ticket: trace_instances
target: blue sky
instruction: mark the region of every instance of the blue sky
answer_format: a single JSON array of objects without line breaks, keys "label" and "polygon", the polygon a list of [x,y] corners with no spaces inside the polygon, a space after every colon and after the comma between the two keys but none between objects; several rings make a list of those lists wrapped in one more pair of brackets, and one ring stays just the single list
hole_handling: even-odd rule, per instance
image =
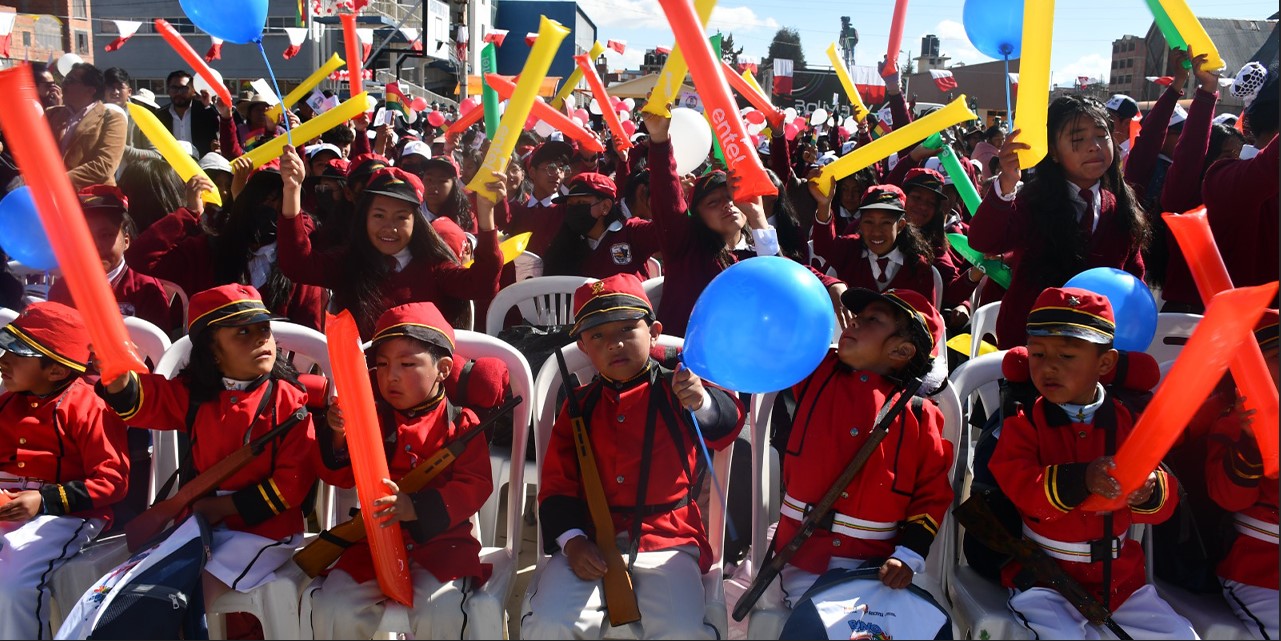
[{"label": "blue sky", "polygon": [[[856,64],[873,65],[885,54],[894,5],[893,0],[860,0],[837,2],[830,0],[720,0],[708,31],[731,33],[747,55],[763,58],[776,31],[783,26],[799,30],[808,64],[828,67],[824,49],[838,37],[841,15],[849,15],[861,38],[856,50]],[[1059,0],[1056,5],[1052,59],[1053,83],[1071,83],[1078,75],[1105,79],[1110,68],[1111,42],[1126,34],[1143,36],[1151,23],[1151,15],[1144,0]],[[624,56],[608,51],[611,67],[637,69],[646,49],[671,44],[673,38],[656,0],[578,0],[598,27],[599,40],[622,39],[628,42]],[[942,52],[956,62],[972,64],[991,60],[973,48],[966,37],[962,20],[963,0],[910,0],[901,48],[919,56],[921,36],[932,33],[940,37]],[[1278,10],[1277,0],[1188,0],[1197,16],[1266,19]]]}]

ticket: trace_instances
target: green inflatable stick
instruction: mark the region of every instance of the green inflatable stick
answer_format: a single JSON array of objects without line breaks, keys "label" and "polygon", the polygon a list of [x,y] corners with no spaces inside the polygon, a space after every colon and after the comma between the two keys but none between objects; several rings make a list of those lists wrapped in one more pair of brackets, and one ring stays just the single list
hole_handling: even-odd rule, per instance
[{"label": "green inflatable stick", "polygon": [[[723,152],[716,136],[712,135],[713,153],[718,162],[721,167],[727,167]],[[721,47],[721,36],[719,33],[710,37],[709,41],[718,60],[722,58]],[[709,127],[711,127],[710,120]],[[707,117],[706,113],[703,114]]]},{"label": "green inflatable stick", "polygon": [[[484,111],[484,123],[486,134],[491,138],[496,134],[500,122],[499,105],[499,98],[497,92],[487,83],[482,82],[482,103]],[[486,74],[497,73],[496,52],[495,45],[491,41],[481,51],[481,61],[482,79]]]},{"label": "green inflatable stick", "polygon": [[[1149,8],[1153,15],[1156,25],[1167,42],[1169,48],[1188,51],[1188,46],[1185,40],[1174,25],[1164,8],[1160,5],[1160,0],[1146,0]],[[1192,65],[1191,60],[1184,59],[1183,64],[1184,69],[1190,69]]]},{"label": "green inflatable stick", "polygon": [[970,247],[967,237],[961,234],[953,233],[946,234],[949,242],[965,259],[985,273],[990,279],[1008,290],[1010,285],[1012,272],[1009,267],[1002,260],[985,258],[983,254]]},{"label": "green inflatable stick", "polygon": [[950,145],[945,144],[940,133],[936,132],[923,141],[922,146],[931,149],[941,149],[940,161],[945,171],[960,195],[971,216],[975,215],[981,202],[981,198]]}]

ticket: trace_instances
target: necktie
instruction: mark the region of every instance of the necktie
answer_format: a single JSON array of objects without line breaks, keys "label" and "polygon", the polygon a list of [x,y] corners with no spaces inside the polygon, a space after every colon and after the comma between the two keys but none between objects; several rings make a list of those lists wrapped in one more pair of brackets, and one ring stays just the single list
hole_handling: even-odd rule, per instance
[{"label": "necktie", "polygon": [[887,271],[889,260],[888,258],[878,258],[876,261],[880,271],[877,281],[880,283],[888,283]]},{"label": "necktie", "polygon": [[1086,239],[1091,238],[1093,230],[1094,215],[1093,208],[1093,193],[1092,189],[1082,189],[1079,193],[1080,197],[1085,203],[1085,208],[1079,220],[1079,226]]}]

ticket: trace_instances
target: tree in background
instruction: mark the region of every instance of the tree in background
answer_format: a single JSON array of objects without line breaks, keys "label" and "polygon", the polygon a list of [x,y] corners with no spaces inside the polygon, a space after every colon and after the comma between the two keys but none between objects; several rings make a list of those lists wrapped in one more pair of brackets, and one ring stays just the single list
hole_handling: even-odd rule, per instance
[{"label": "tree in background", "polygon": [[739,57],[744,51],[743,47],[736,47],[731,33],[723,36],[721,43],[722,59],[733,67],[737,68],[739,61]]},{"label": "tree in background", "polygon": [[784,27],[777,31],[768,48],[768,52],[762,63],[762,68],[769,69],[773,67],[774,58],[794,60],[794,69],[801,70],[806,69],[806,64],[799,32],[793,28]]}]

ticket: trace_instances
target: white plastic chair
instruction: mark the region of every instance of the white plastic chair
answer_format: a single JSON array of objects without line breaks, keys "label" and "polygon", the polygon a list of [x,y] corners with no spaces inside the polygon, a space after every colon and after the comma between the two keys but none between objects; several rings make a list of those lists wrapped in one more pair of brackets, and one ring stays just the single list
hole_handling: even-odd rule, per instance
[{"label": "white plastic chair", "polygon": [[503,323],[509,310],[515,306],[526,323],[543,326],[570,324],[573,320],[573,293],[579,287],[596,279],[573,276],[542,276],[515,283],[504,288],[495,296],[487,312],[485,333],[495,337],[503,328]]},{"label": "white plastic chair", "polygon": [[944,292],[944,286],[941,275],[937,268],[931,264],[932,277],[934,290],[934,298],[932,302],[936,310],[942,313],[942,304]]},{"label": "white plastic chair", "polygon": [[543,259],[538,255],[528,251],[524,251],[513,259],[516,283],[533,278],[541,277],[543,275],[544,265]]},{"label": "white plastic chair", "polygon": [[1202,315],[1182,313],[1160,313],[1157,317],[1156,331],[1152,342],[1145,351],[1159,363],[1177,358],[1195,328],[1202,318]]},{"label": "white plastic chair", "polygon": [[[718,500],[714,498],[709,503],[707,533],[713,556],[711,568],[703,577],[705,604],[704,620],[717,628],[719,638],[727,638],[728,622],[724,589],[723,547],[725,525],[725,514],[722,508],[727,497],[722,494]],[[542,366],[535,381],[536,441],[537,462],[540,473],[559,407],[556,401],[561,382],[559,368],[554,358],[549,358]],[[566,361],[567,369],[584,383],[597,373],[587,358],[574,344],[561,348]],[[535,569],[522,603],[522,614],[529,612],[531,594],[537,586],[545,563],[549,557],[544,553],[541,527],[538,531]],[[733,447],[728,447],[713,454],[713,471],[721,481],[721,488],[727,488]],[[616,628],[609,627],[606,620],[604,630],[604,638],[635,638],[635,625]],[[659,346],[680,348],[683,344],[682,338],[660,335],[658,341]],[[713,487],[709,480],[707,488]]]},{"label": "white plastic chair", "polygon": [[39,270],[25,265],[15,260],[9,260],[8,265],[8,270],[22,281],[24,288],[25,299],[27,303],[47,300],[50,288],[59,276],[57,270]]},{"label": "white plastic chair", "polygon": [[182,326],[184,333],[187,326],[189,306],[189,297],[182,287],[171,281],[159,279],[162,286],[172,305],[172,301],[176,298],[180,301],[182,310]]},{"label": "white plastic chair", "polygon": [[975,310],[971,318],[971,346],[970,359],[978,358],[982,337],[987,334],[996,335],[996,323],[1001,302],[997,301],[982,306]]},{"label": "white plastic chair", "polygon": [[650,276],[650,279],[659,278],[663,277],[663,266],[661,261],[657,257],[651,256],[646,260],[647,268],[647,272]]},{"label": "white plastic chair", "polygon": [[643,281],[642,286],[646,294],[649,299],[653,309],[658,310],[663,293],[664,277],[659,276]]}]

